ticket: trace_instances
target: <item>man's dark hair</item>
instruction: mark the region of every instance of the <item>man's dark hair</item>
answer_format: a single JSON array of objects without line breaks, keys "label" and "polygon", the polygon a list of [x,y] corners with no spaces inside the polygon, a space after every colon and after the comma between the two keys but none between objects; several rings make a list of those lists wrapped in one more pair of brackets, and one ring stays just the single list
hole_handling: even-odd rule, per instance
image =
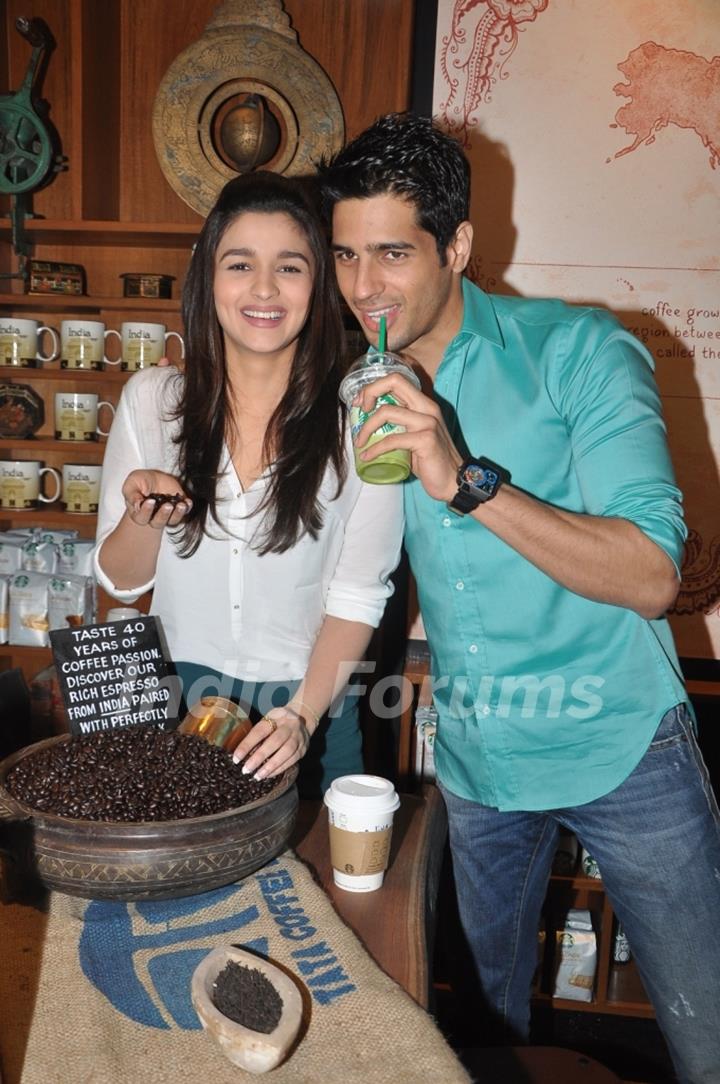
[{"label": "man's dark hair", "polygon": [[411,113],[392,113],[382,117],[348,144],[328,163],[319,168],[325,212],[329,217],[335,204],[345,199],[361,199],[387,194],[405,198],[414,206],[418,225],[434,237],[443,265],[447,247],[460,223],[469,218],[470,166],[458,142],[439,129],[430,119]]}]

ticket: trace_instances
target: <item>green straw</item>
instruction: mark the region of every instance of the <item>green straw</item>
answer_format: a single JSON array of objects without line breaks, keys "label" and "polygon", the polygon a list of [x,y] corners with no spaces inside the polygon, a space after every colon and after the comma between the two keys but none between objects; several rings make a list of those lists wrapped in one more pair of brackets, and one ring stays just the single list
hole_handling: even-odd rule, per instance
[{"label": "green straw", "polygon": [[380,316],[380,325],[378,347],[378,352],[383,353],[386,351],[386,316]]}]

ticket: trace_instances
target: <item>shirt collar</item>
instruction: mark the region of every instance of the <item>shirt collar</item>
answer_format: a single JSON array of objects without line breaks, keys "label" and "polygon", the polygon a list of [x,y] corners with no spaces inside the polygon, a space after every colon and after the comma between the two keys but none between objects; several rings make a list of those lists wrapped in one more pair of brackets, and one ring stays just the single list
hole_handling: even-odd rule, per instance
[{"label": "shirt collar", "polygon": [[491,297],[464,277],[462,282],[464,310],[462,326],[459,335],[467,334],[485,339],[497,346],[504,348],[505,344]]},{"label": "shirt collar", "polygon": [[451,434],[455,433],[462,383],[466,364],[474,345],[479,349],[478,338],[504,350],[505,344],[491,297],[464,277],[462,282],[463,298],[463,322],[460,330],[447,347],[433,384],[454,410],[454,414],[444,414]]}]

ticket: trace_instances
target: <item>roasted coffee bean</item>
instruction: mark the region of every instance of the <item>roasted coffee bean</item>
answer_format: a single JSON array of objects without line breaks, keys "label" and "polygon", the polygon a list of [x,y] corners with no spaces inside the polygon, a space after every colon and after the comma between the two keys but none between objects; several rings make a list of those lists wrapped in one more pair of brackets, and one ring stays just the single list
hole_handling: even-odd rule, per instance
[{"label": "roasted coffee bean", "polygon": [[25,757],[8,772],[5,784],[11,795],[31,808],[64,816],[90,820],[132,822],[176,820],[213,814],[240,807],[265,795],[276,785],[277,780],[256,781],[242,774],[241,765],[234,763],[230,754],[194,735],[168,733],[141,726],[91,735],[75,736]]}]

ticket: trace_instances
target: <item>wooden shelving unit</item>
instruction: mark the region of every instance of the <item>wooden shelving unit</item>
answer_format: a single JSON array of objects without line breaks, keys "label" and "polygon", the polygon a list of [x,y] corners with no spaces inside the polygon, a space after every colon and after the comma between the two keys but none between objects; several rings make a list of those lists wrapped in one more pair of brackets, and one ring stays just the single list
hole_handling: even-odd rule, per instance
[{"label": "wooden shelving unit", "polygon": [[[32,196],[32,214],[22,226],[34,259],[82,264],[86,273],[87,295],[25,294],[17,254],[13,252],[9,197],[0,197],[0,313],[38,320],[57,329],[65,316],[97,320],[116,330],[124,320],[157,321],[173,331],[182,331],[179,300],[190,255],[203,219],[175,193],[160,170],[152,134],[152,110],[157,90],[168,68],[187,47],[198,40],[217,7],[217,0],[158,0],[141,7],[119,0],[35,0],[31,15],[45,19],[57,43],[48,60],[41,89],[60,139],[67,166]],[[341,99],[348,135],[354,135],[381,113],[409,108],[414,0],[353,0],[338,7],[337,0],[285,0],[285,7],[302,46],[325,68]],[[38,459],[59,470],[64,462],[101,463],[105,443],[53,441],[53,395],[59,390],[91,392],[116,405],[128,375],[114,368],[97,371],[63,370],[57,361],[34,368],[0,367],[0,381],[31,384],[45,403],[45,423],[32,440],[0,441],[1,458]],[[0,85],[4,90],[22,85],[31,51],[15,29],[17,17],[29,15],[22,0],[7,0],[0,18]],[[94,534],[95,517],[68,515],[60,505],[45,505],[37,511],[16,513],[0,509],[0,531],[23,524],[77,528],[85,538]],[[172,299],[123,298],[122,273],[158,273],[173,276]],[[0,647],[0,669],[18,664],[29,677],[47,660],[41,649]],[[369,77],[368,63],[382,78]]]},{"label": "wooden shelving unit", "polygon": [[[545,906],[546,937],[544,958],[539,983],[534,995],[538,1001],[550,1001],[555,1008],[571,1011],[581,1011],[653,1018],[654,1012],[645,992],[633,960],[623,964],[613,961],[614,914],[601,880],[580,874],[570,875],[552,874]],[[597,945],[597,962],[592,1000],[588,1002],[552,997],[552,990],[555,968],[555,930],[561,926],[565,915],[572,908],[588,909],[593,919]]]},{"label": "wooden shelving unit", "polygon": [[[155,159],[150,126],[154,87],[134,85],[127,61],[121,57],[120,37],[127,34],[130,53],[138,49],[148,26],[117,0],[98,6],[88,0],[39,0],[32,14],[44,17],[59,42],[48,68],[44,92],[53,105],[53,121],[60,132],[69,167],[33,197],[33,216],[24,222],[24,234],[36,259],[82,264],[86,274],[87,295],[24,293],[17,255],[13,251],[8,199],[0,204],[0,313],[35,319],[58,330],[64,317],[94,319],[117,331],[124,320],[156,321],[175,331],[181,330],[179,298],[185,271],[203,221],[170,192]],[[60,441],[54,439],[54,397],[57,392],[90,392],[116,406],[129,373],[110,365],[97,370],[62,369],[59,359],[31,368],[0,367],[0,381],[30,385],[44,401],[45,422],[30,439],[0,438],[0,458],[38,461],[61,472],[64,464],[102,464],[106,441]],[[61,501],[26,511],[0,510],[0,531],[26,526],[75,529],[83,539],[95,537],[96,516],[67,513]],[[172,299],[124,298],[121,274],[140,271],[168,274],[174,277]],[[22,76],[28,52],[13,30],[15,17],[23,13],[12,0],[7,8],[4,38],[9,52],[0,58],[0,77],[15,85]],[[28,681],[51,662],[51,649],[8,644],[0,646],[0,669],[19,667]],[[183,48],[178,39],[186,30],[181,19],[169,19],[168,44],[173,56]],[[141,198],[137,198],[139,160],[135,155],[138,131],[147,162]],[[98,620],[103,620],[113,599],[98,591]],[[123,112],[143,114],[135,132],[125,126]],[[145,41],[141,52],[157,57],[157,50]],[[115,342],[109,344],[109,356],[115,358],[119,352]],[[113,166],[124,161],[129,172]]]}]

